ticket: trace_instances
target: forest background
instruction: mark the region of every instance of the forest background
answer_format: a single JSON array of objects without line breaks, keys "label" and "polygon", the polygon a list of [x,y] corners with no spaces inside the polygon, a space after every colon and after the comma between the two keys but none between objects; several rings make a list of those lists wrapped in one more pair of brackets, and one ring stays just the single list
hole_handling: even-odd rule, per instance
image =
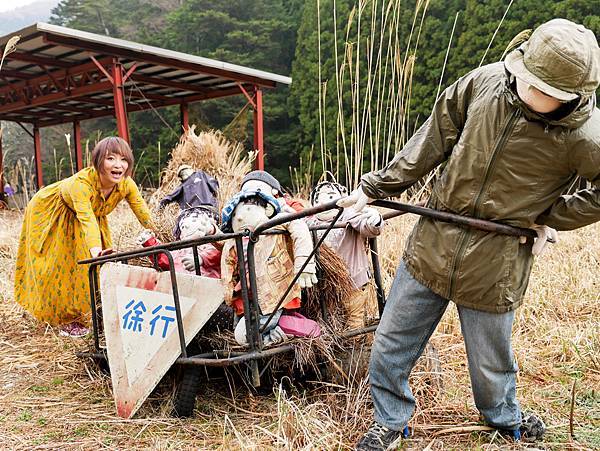
[{"label": "forest background", "polygon": [[[332,170],[343,182],[354,184],[358,174],[386,162],[427,117],[439,91],[476,66],[500,60],[514,36],[554,17],[563,17],[584,24],[598,35],[600,31],[600,0],[425,0],[401,2],[394,0],[239,0],[61,0],[52,11],[50,23],[239,64],[293,77],[292,86],[265,92],[266,167],[287,186],[291,186],[293,175],[304,174],[319,176],[324,169]],[[130,128],[136,160],[136,180],[146,186],[155,187],[159,182],[160,173],[181,133],[178,107],[130,114]],[[249,151],[252,146],[251,109],[243,110],[245,99],[240,97],[192,104],[189,120],[201,129],[219,128],[229,137],[244,142]],[[45,183],[70,175],[73,157],[70,125],[42,129],[44,176]],[[33,147],[30,137],[15,124],[4,122],[5,168],[12,168],[20,160],[31,165]],[[82,123],[83,140],[90,149],[99,137],[117,133],[114,120],[103,118]],[[403,76],[383,75],[388,85],[373,94],[378,50],[392,59],[403,59],[398,65]],[[370,122],[384,115],[388,116],[375,132]],[[395,127],[399,128],[392,140],[384,134]],[[389,114],[403,119],[395,126]],[[354,166],[354,174],[339,168]],[[389,100],[400,95],[399,100],[383,102],[381,96]],[[393,83],[403,85],[394,93]],[[346,142],[346,134],[357,143]]]}]

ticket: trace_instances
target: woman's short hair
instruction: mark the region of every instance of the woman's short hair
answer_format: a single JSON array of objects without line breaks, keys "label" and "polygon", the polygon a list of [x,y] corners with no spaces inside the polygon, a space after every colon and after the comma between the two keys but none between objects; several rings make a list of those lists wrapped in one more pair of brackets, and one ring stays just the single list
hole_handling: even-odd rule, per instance
[{"label": "woman's short hair", "polygon": [[125,176],[131,176],[134,164],[134,158],[133,153],[128,143],[123,139],[119,137],[106,137],[97,143],[92,152],[91,158],[93,166],[99,174],[100,173],[104,160],[111,154],[116,154],[122,156],[128,163],[128,167]]}]

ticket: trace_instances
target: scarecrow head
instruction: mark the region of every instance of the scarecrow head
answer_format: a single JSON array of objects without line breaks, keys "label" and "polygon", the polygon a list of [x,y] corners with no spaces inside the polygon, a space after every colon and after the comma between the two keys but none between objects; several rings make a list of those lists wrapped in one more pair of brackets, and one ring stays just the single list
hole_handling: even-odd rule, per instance
[{"label": "scarecrow head", "polygon": [[[325,181],[316,185],[311,192],[310,199],[311,206],[315,206],[334,201],[347,195],[347,188],[337,182]],[[317,218],[322,221],[331,221],[336,215],[338,211],[335,208],[327,211],[316,214]]]},{"label": "scarecrow head", "polygon": [[243,178],[241,186],[241,191],[260,191],[270,195],[273,197],[279,197],[282,193],[282,189],[278,180],[266,171],[256,170],[249,173]]},{"label": "scarecrow head", "polygon": [[215,234],[217,230],[216,216],[216,212],[213,207],[208,206],[190,208],[182,211],[179,216],[173,233],[174,237],[178,240],[192,239]]},{"label": "scarecrow head", "polygon": [[185,164],[178,166],[177,174],[181,181],[182,182],[186,180],[194,173],[194,169],[189,165]]},{"label": "scarecrow head", "polygon": [[280,205],[274,197],[260,190],[248,190],[237,193],[227,204],[223,209],[222,214],[222,226],[224,231],[230,231],[237,232],[247,230],[253,231],[261,224],[267,221],[280,212]]}]

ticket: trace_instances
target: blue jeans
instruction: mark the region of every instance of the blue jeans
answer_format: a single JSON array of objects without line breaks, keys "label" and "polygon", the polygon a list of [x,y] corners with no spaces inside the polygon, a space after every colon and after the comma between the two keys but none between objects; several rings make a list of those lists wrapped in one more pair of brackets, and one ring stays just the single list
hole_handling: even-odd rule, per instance
[{"label": "blue jeans", "polygon": [[[415,400],[408,384],[408,376],[441,318],[448,305],[448,300],[436,294],[413,278],[402,261],[397,271],[373,344],[370,363],[370,381],[376,422],[393,430],[402,430],[414,412]],[[516,393],[515,379],[518,368],[514,359],[511,344],[511,333],[515,312],[499,313],[489,313],[458,306],[461,328],[465,343],[475,404],[489,425],[503,429],[516,429],[521,423],[521,415]]]}]

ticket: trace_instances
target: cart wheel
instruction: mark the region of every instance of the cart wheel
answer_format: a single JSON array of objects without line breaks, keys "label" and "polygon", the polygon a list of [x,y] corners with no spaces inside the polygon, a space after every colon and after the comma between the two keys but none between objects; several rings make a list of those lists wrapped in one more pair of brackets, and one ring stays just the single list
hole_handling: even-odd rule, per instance
[{"label": "cart wheel", "polygon": [[182,376],[173,402],[174,406],[174,415],[178,417],[189,417],[193,416],[195,406],[196,398],[200,388],[201,380],[201,368],[191,366],[183,369]]}]

